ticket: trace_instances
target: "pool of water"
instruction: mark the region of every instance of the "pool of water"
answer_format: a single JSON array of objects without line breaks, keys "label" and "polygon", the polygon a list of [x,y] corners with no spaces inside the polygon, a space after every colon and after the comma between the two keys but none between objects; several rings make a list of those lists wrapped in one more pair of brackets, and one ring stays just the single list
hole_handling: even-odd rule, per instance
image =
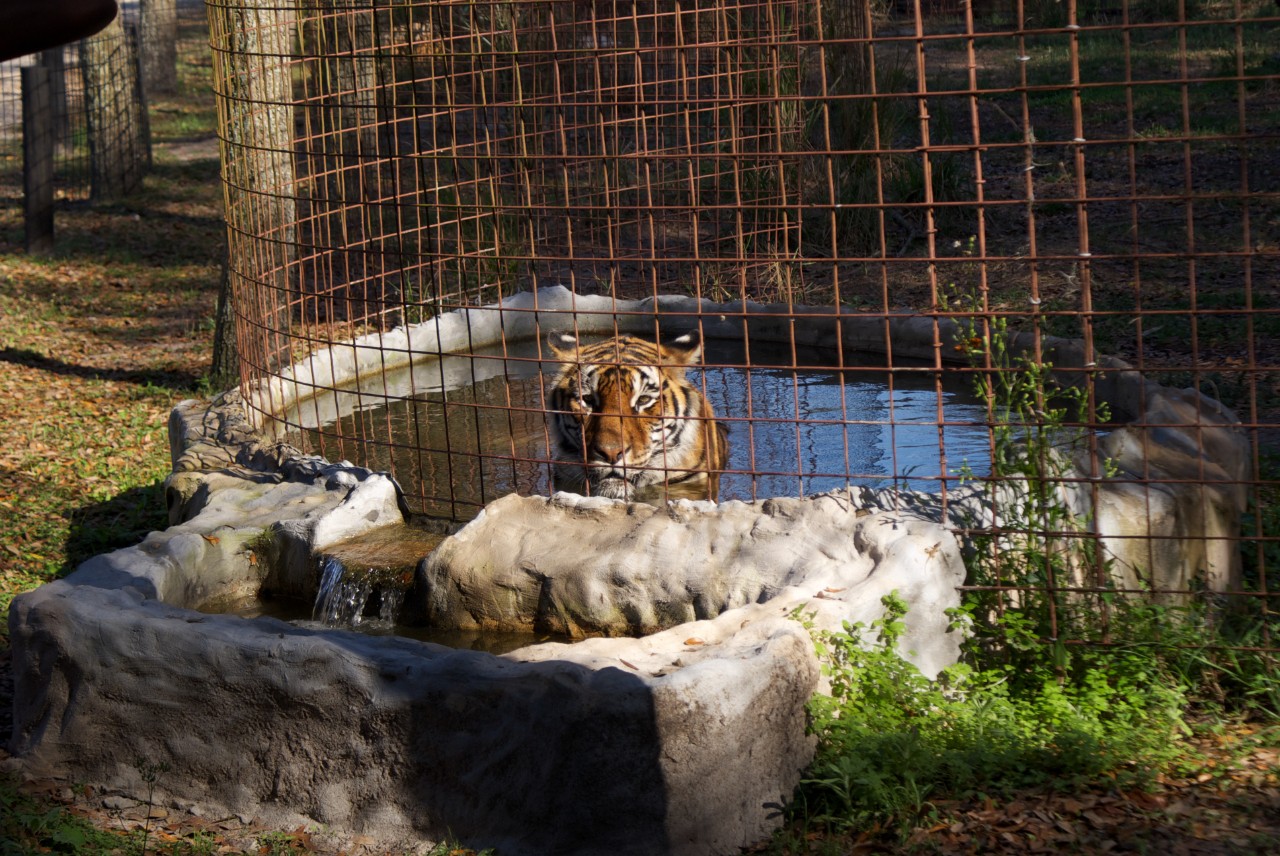
[{"label": "pool of water", "polygon": [[[956,479],[964,467],[980,475],[989,472],[989,436],[984,405],[956,372],[939,373],[923,365],[898,364],[892,372],[876,366],[882,355],[859,355],[866,363],[837,370],[821,367],[830,354],[752,343],[749,357],[742,341],[708,341],[703,369],[690,372],[730,431],[730,461],[721,481],[720,499],[751,499],[812,494],[850,485],[881,487],[895,484],[921,490],[938,490],[942,479]],[[339,392],[306,403],[287,416],[294,429],[285,439],[306,450],[394,473],[415,512],[461,520],[472,518],[485,503],[512,491],[528,494],[549,493],[551,472],[543,403],[558,364],[535,340],[424,363],[393,375],[367,380],[359,391]]]},{"label": "pool of water", "polygon": [[236,615],[247,619],[268,617],[286,621],[300,628],[325,631],[339,628],[374,636],[396,636],[458,649],[480,651],[492,654],[503,654],[538,643],[573,641],[557,634],[504,632],[489,630],[472,630],[442,629],[421,625],[401,623],[395,615],[388,617],[381,614],[377,603],[357,622],[338,623],[314,618],[314,604],[290,598],[255,596],[209,603],[201,607],[201,611],[212,614]]}]

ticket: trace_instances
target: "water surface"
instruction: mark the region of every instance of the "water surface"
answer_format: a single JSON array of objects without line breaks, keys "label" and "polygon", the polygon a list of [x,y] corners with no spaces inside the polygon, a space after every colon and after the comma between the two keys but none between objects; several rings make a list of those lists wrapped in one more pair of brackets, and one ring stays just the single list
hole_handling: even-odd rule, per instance
[{"label": "water surface", "polygon": [[[964,375],[896,361],[893,372],[876,365],[883,355],[855,355],[866,363],[838,370],[821,367],[830,354],[753,343],[749,363],[742,342],[708,341],[704,369],[689,371],[729,430],[731,458],[721,481],[721,499],[751,499],[812,494],[850,485],[938,490],[942,479],[956,479],[964,466],[978,474],[989,473],[989,442],[985,406],[966,385]],[[306,427],[291,434],[290,442],[333,459],[343,459],[396,474],[414,511],[461,520],[472,518],[485,503],[507,493],[549,494],[551,465],[543,403],[558,364],[532,340],[425,363],[391,377],[370,379],[359,392],[341,392],[303,406],[289,416],[292,424]]]}]

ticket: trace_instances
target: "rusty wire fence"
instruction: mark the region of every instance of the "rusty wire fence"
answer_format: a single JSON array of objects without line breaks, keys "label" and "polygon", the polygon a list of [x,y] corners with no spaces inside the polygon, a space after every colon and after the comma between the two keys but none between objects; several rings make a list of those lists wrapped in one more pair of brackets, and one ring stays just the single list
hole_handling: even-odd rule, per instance
[{"label": "rusty wire fence", "polygon": [[[1262,616],[1275,609],[1280,372],[1280,10],[1269,0],[1025,0],[954,2],[747,0],[516,0],[512,2],[211,0],[208,6],[219,103],[242,390],[255,418],[304,449],[392,471],[416,512],[465,520],[502,492],[552,490],[547,396],[558,363],[538,343],[550,330],[645,331],[700,329],[707,341],[703,367],[690,375],[726,425],[731,449],[719,498],[745,500],[853,487],[879,502],[928,495],[984,558],[970,583],[1017,603],[1072,591],[1096,616],[1114,591],[1151,592],[1174,602],[1231,600]],[[497,338],[453,347],[452,361],[433,358],[446,327],[481,307],[501,307]],[[353,388],[336,369],[356,351],[374,352]],[[394,382],[379,370],[416,359]],[[395,331],[431,330],[435,344]]]}]

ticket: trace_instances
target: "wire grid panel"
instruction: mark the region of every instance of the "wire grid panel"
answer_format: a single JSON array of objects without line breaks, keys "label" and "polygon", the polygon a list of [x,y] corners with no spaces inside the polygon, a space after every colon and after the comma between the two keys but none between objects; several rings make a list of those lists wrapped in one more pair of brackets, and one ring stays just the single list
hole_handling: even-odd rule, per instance
[{"label": "wire grid panel", "polygon": [[22,96],[19,70],[22,65],[41,64],[50,69],[54,138],[52,144],[57,199],[84,201],[90,195],[90,163],[83,72],[78,49],[74,46],[56,48],[0,65],[0,194],[8,205],[20,206],[23,192],[22,124]]},{"label": "wire grid panel", "polygon": [[[138,7],[126,7],[113,24],[90,40],[84,40],[0,64],[0,197],[16,207],[22,199],[23,168],[21,146],[23,119],[19,68],[25,65],[42,65],[50,70],[53,138],[52,151],[57,198],[61,201],[87,201],[97,184],[99,197],[112,197],[136,186],[149,162],[149,132],[139,84],[131,78],[137,74],[139,45],[137,33]],[[86,79],[97,91],[86,96]],[[123,78],[129,78],[128,85],[118,85]]]},{"label": "wire grid panel", "polygon": [[118,18],[96,35],[77,43],[81,69],[84,80],[86,123],[89,153],[91,196],[94,200],[110,201],[122,198],[138,188],[151,165],[149,118],[144,102],[139,63],[139,47],[136,28],[126,31]]},{"label": "wire grid panel", "polygon": [[[537,340],[581,322],[573,301],[611,300],[617,327],[659,333],[663,314],[633,300],[681,295],[705,302],[677,314],[708,337],[702,367],[690,374],[730,432],[721,499],[817,492],[846,485],[931,491],[945,504],[969,484],[1029,483],[1017,456],[1043,426],[1081,438],[1089,466],[1049,474],[1097,500],[1102,486],[1130,485],[1154,521],[1180,486],[1217,491],[1241,514],[1247,496],[1276,490],[1264,462],[1280,416],[1276,364],[1280,269],[1280,70],[1274,50],[1280,19],[1270,0],[883,3],[780,0],[273,3],[224,0],[208,4],[222,125],[237,326],[245,390],[270,378],[301,384],[287,366],[342,341],[504,302],[511,321],[523,296],[564,288],[570,308],[539,309],[531,341],[504,340],[456,355],[467,384],[363,379],[359,391],[301,390],[355,398],[340,419],[285,415],[289,438],[317,452],[392,470],[417,511],[465,519],[502,492],[551,490],[547,392],[558,363]],[[1117,415],[1106,401],[1131,367],[1156,384],[1197,390],[1233,410],[1248,448],[1242,468],[1216,467],[1199,421],[1212,422],[1209,405],[1189,404],[1192,467],[1173,475],[1153,465],[1112,472],[1104,447],[1117,417],[1142,430],[1145,443],[1177,426],[1141,401]],[[1063,539],[1086,545],[1064,580],[990,578],[992,589],[1113,588],[1092,521],[1052,503],[1042,516],[990,518],[970,531],[996,556],[1013,543],[1053,553]],[[1243,557],[1221,590],[1267,596],[1266,557],[1276,546],[1258,502],[1228,534],[1196,535]],[[881,325],[889,348],[860,354],[843,339],[822,348],[805,320],[825,313]],[[926,348],[895,349],[889,329],[908,320],[924,322]],[[1055,380],[1034,379],[1057,351],[1054,336],[1074,341],[1078,359],[1057,364]],[[1191,594],[1195,574],[1161,585],[1139,573],[1121,586]],[[1139,533],[1153,564],[1167,540],[1148,527]],[[762,304],[782,335],[752,337]],[[417,352],[408,337],[384,355],[387,366]],[[1064,388],[1069,405],[1041,394]]]}]

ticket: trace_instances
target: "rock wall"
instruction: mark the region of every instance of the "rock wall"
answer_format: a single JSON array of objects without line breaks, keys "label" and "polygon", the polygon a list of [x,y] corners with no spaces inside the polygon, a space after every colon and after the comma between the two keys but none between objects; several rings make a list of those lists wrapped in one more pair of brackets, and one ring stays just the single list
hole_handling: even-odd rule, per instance
[{"label": "rock wall", "polygon": [[814,497],[719,503],[679,501],[662,508],[562,493],[551,498],[508,496],[489,504],[482,515],[446,541],[422,564],[419,587],[429,625],[449,628],[549,632],[574,636],[640,636],[759,605],[778,617],[798,608],[824,628],[838,630],[844,621],[869,623],[883,615],[882,598],[894,590],[911,604],[902,650],[929,676],[959,658],[959,639],[947,630],[946,610],[957,606],[965,572],[954,537],[940,525],[910,513],[860,510],[845,490]]},{"label": "rock wall", "polygon": [[[878,618],[883,595],[895,590],[911,604],[903,650],[929,675],[954,660],[959,642],[945,630],[964,573],[954,529],[993,523],[1006,499],[975,486],[939,496],[856,489],[810,498],[722,504],[680,502],[662,509],[570,496],[501,499],[444,543],[418,573],[421,610],[437,623],[462,628],[555,630],[572,635],[654,632],[650,635],[533,646],[499,657],[415,642],[197,612],[207,601],[271,590],[303,597],[315,592],[315,557],[326,545],[404,518],[395,485],[383,475],[304,456],[270,437],[270,413],[298,406],[300,390],[341,383],[340,373],[391,353],[425,352],[468,330],[465,344],[574,316],[580,331],[638,322],[649,301],[623,306],[552,289],[498,306],[452,313],[422,327],[365,337],[315,356],[249,391],[246,415],[235,393],[211,407],[188,401],[175,409],[170,430],[174,469],[167,491],[172,527],[131,548],[92,559],[68,577],[15,599],[9,617],[16,692],[11,766],[30,776],[65,775],[137,796],[144,790],[133,764],[138,756],[170,764],[158,798],[179,810],[258,817],[272,824],[314,823],[404,843],[447,833],[477,847],[498,846],[505,856],[551,853],[732,854],[767,835],[812,753],[803,706],[821,682],[810,636],[791,616],[798,610],[821,628]],[[1239,583],[1234,544],[1243,507],[1248,445],[1234,417],[1199,392],[1159,388],[1116,360],[1092,365],[1077,344],[1047,341],[1056,367],[1097,372],[1097,391],[1129,419],[1079,459],[1064,498],[1098,533],[1119,581],[1130,587],[1230,589]],[[802,320],[811,344],[930,355],[951,329],[936,318],[857,319],[817,310],[811,319],[756,306],[748,322],[751,336],[794,336]],[[663,299],[664,322],[741,334],[739,320],[717,319],[706,302]]]}]

